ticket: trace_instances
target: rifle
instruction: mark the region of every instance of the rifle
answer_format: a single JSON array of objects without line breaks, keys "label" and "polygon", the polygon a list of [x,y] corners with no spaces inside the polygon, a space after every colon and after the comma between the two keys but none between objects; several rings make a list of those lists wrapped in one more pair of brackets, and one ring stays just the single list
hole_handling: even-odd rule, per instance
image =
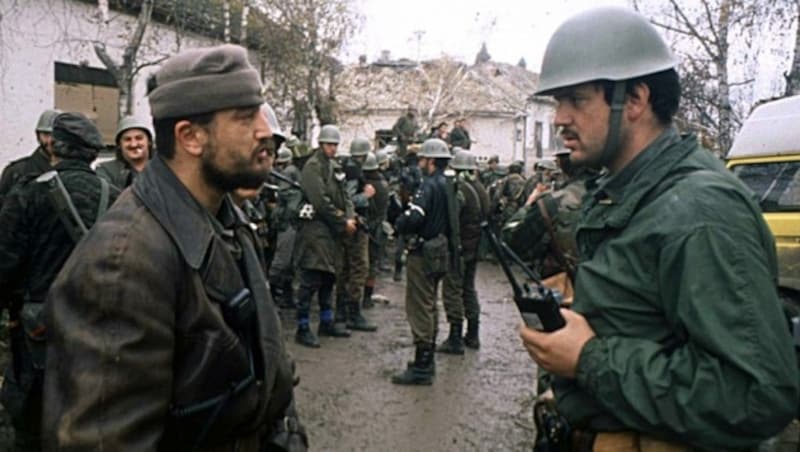
[{"label": "rifle", "polygon": [[448,237],[451,259],[451,267],[456,274],[461,274],[461,244],[460,221],[458,213],[458,202],[457,198],[458,190],[455,171],[449,169],[445,171],[447,199],[447,210],[448,220],[450,227],[450,236]]},{"label": "rifle", "polygon": [[[481,222],[481,227],[487,235],[491,246],[514,292],[514,301],[527,326],[541,331],[550,332],[558,330],[564,326],[565,322],[559,311],[560,308],[556,292],[542,285],[540,279],[502,240],[498,239],[489,226],[488,221]],[[512,270],[509,258],[522,269],[526,276],[536,284],[536,290],[532,289],[528,283],[519,284]]]},{"label": "rifle", "polygon": [[294,188],[302,190],[302,186],[297,182],[282,174],[272,169],[269,174],[270,176],[283,182],[287,183]]}]

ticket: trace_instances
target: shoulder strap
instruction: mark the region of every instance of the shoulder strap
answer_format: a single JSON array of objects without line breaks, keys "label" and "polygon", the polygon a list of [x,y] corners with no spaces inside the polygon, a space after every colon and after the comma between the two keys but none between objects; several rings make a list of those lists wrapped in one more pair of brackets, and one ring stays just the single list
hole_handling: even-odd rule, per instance
[{"label": "shoulder strap", "polygon": [[53,170],[45,173],[37,178],[37,182],[47,184],[48,188],[48,197],[60,220],[73,241],[77,243],[88,231],[88,229],[78,213],[67,190],[59,176],[57,171]]},{"label": "shoulder strap", "polygon": [[104,178],[98,177],[101,184],[101,189],[100,198],[98,204],[96,216],[95,221],[96,221],[107,211],[109,200],[109,184]]}]

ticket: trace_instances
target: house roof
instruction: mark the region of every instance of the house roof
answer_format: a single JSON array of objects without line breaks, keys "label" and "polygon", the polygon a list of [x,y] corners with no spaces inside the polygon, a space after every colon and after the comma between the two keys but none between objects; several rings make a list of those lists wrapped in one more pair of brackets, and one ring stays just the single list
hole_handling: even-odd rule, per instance
[{"label": "house roof", "polygon": [[515,116],[524,112],[529,99],[535,91],[538,83],[538,75],[519,66],[491,61],[471,66],[445,57],[416,64],[392,64],[383,60],[372,64],[359,64],[348,66],[337,76],[336,91],[335,95],[341,111],[350,113],[361,112],[401,111],[411,106],[417,108],[422,116],[442,118],[462,115],[473,116]]}]

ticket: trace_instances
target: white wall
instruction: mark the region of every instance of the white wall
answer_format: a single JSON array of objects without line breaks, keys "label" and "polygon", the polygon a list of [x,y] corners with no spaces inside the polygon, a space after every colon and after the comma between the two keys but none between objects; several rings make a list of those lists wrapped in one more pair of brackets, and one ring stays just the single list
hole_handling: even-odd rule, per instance
[{"label": "white wall", "polygon": [[[120,60],[125,40],[135,28],[135,17],[111,11],[111,21],[106,34],[102,34],[97,24],[97,5],[68,0],[0,0],[0,122],[0,135],[4,138],[0,149],[0,169],[10,161],[30,153],[37,146],[34,132],[35,124],[41,112],[54,106],[55,62],[89,66],[105,69],[95,54],[91,43],[97,40],[104,42],[113,59]],[[215,41],[194,35],[178,35],[166,26],[152,22],[148,28],[140,51],[139,62],[154,61],[164,56],[176,53],[180,48],[186,48],[213,45]],[[153,66],[142,70],[137,77],[134,88],[134,114],[149,117],[149,106],[145,97],[147,76],[158,68]]]},{"label": "white wall", "polygon": [[[489,157],[493,155],[498,155],[502,163],[509,163],[513,160],[523,160],[523,148],[522,133],[523,125],[521,120],[517,121],[510,117],[481,117],[475,116],[469,118],[466,125],[473,142],[470,150],[478,156]],[[368,115],[342,114],[340,126],[343,144],[349,146],[350,141],[356,136],[362,136],[370,139],[374,138],[375,130],[382,129],[390,129],[398,118],[398,114],[391,114],[376,113]],[[533,149],[532,137],[528,139],[529,155],[533,155],[531,149]],[[515,128],[520,130],[520,140],[515,143]],[[541,116],[541,121],[548,121],[547,116]],[[530,136],[533,137],[533,132],[529,131]],[[452,129],[452,121],[448,121]],[[528,120],[533,124],[533,119]]]}]

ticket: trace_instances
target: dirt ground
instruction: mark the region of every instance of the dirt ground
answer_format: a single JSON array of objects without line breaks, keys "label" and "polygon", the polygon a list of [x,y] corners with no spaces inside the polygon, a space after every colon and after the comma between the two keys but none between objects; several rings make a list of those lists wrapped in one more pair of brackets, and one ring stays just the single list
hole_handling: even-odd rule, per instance
[{"label": "dirt ground", "polygon": [[[290,351],[296,361],[301,380],[296,392],[300,411],[310,436],[311,449],[317,451],[366,451],[379,450],[410,451],[531,450],[533,443],[532,401],[535,388],[535,366],[521,346],[516,329],[521,320],[510,299],[510,290],[498,265],[482,263],[479,267],[477,285],[481,300],[481,350],[468,350],[464,356],[436,354],[437,377],[432,387],[407,387],[390,384],[391,375],[404,367],[413,354],[410,330],[405,318],[404,297],[405,282],[394,283],[388,273],[381,276],[376,292],[389,298],[389,304],[379,304],[364,314],[380,327],[377,333],[354,333],[350,339],[322,338],[322,349],[310,349],[294,344],[294,311],[284,312],[284,334]],[[7,416],[0,405],[0,452],[9,450],[13,435]],[[440,302],[440,342],[447,335],[448,327]],[[0,361],[5,362],[7,354],[5,339],[0,336]],[[316,312],[311,325],[316,327]]]},{"label": "dirt ground", "polygon": [[[432,387],[407,387],[390,384],[391,375],[404,367],[413,354],[410,329],[405,319],[404,282],[394,283],[386,273],[381,277],[376,291],[392,301],[365,312],[366,316],[380,327],[377,333],[354,333],[350,339],[322,338],[322,349],[309,349],[293,343],[294,325],[291,313],[283,320],[288,347],[296,360],[301,381],[296,390],[298,405],[309,432],[312,450],[394,450],[399,451],[532,450],[534,432],[531,413],[535,383],[535,366],[522,347],[516,331],[520,318],[510,299],[510,290],[498,265],[480,263],[477,284],[481,300],[481,350],[468,350],[464,356],[436,354],[437,375]],[[440,342],[447,335],[448,327],[440,302]]]}]

